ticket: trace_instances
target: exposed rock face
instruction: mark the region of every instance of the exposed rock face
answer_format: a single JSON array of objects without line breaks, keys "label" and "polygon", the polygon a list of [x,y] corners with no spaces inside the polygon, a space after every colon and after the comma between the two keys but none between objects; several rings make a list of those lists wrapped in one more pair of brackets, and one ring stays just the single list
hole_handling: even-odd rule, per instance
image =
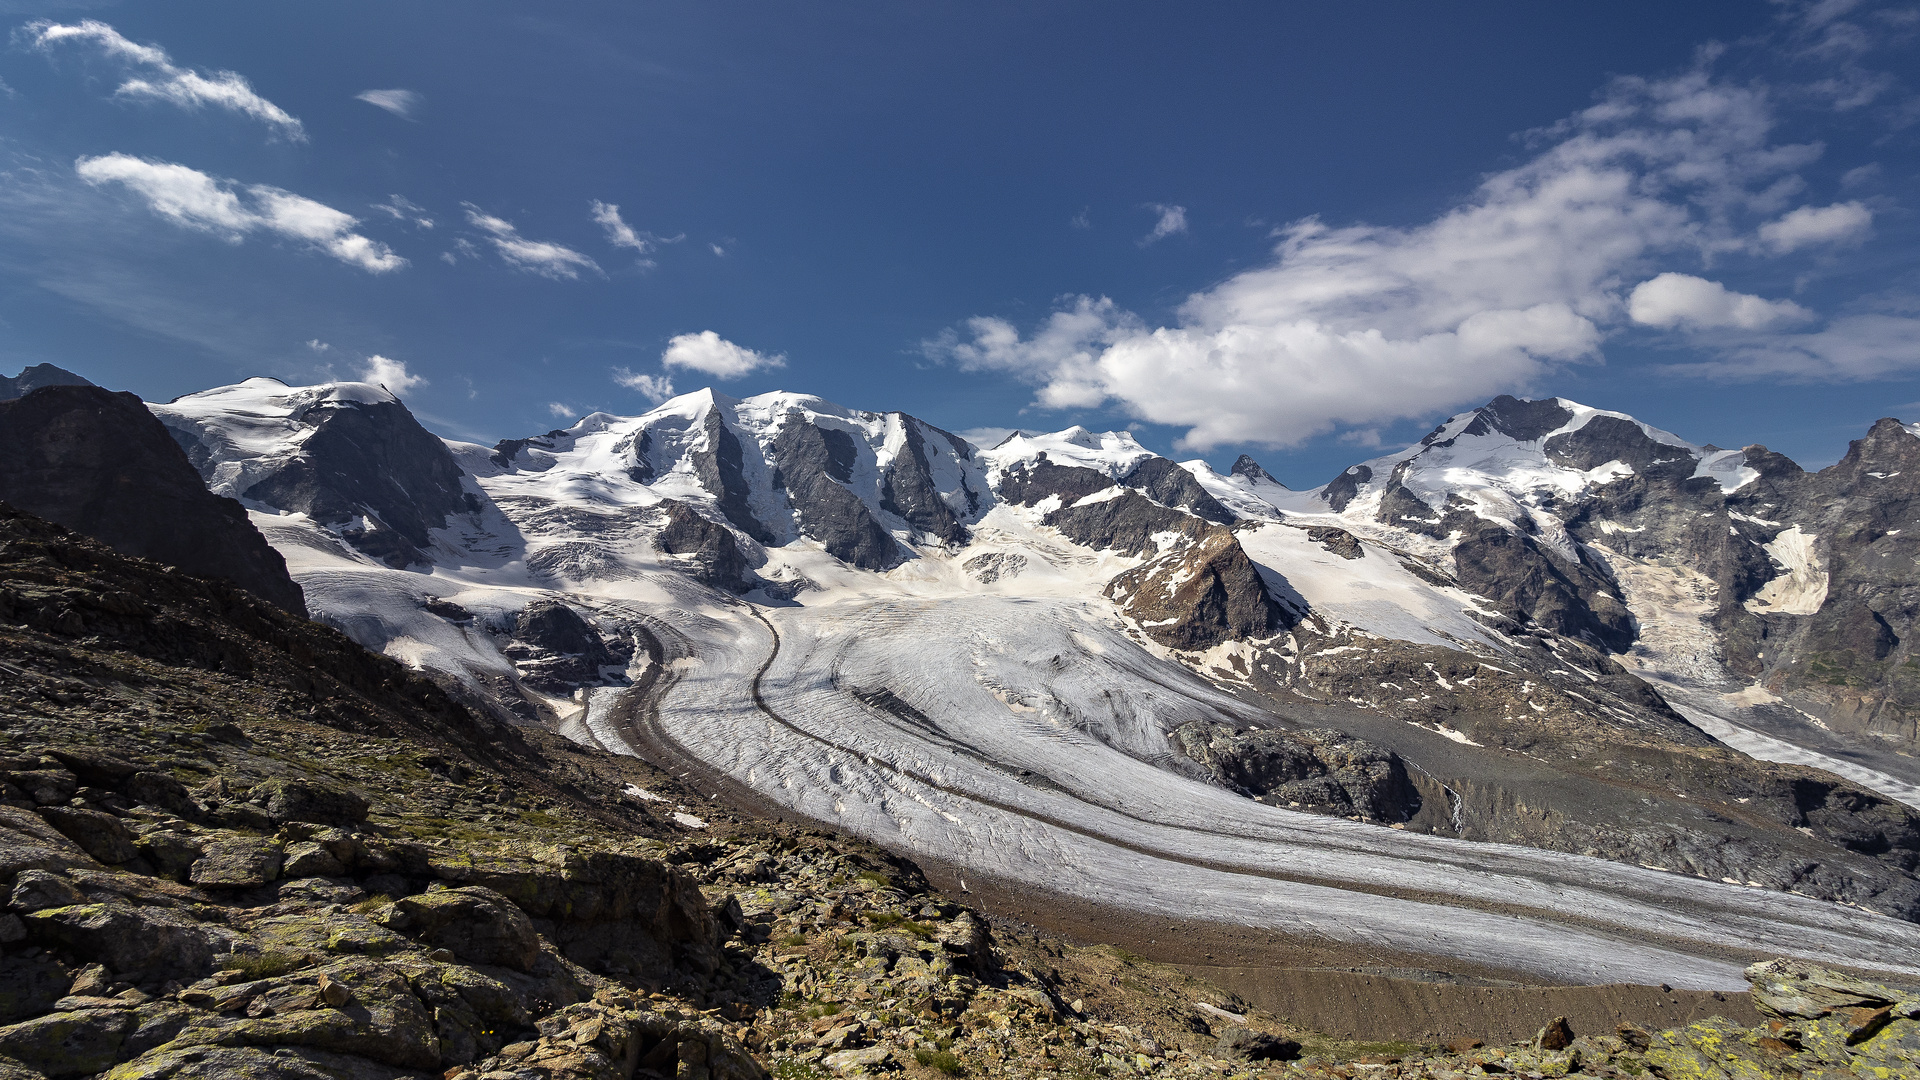
[{"label": "exposed rock face", "polygon": [[1374,471],[1366,465],[1357,465],[1349,468],[1325,486],[1322,493],[1332,510],[1337,513],[1345,510],[1357,493],[1359,485],[1370,482]]},{"label": "exposed rock face", "polygon": [[1254,459],[1250,455],[1242,454],[1236,460],[1230,471],[1231,475],[1243,477],[1252,480],[1262,480],[1282,487],[1286,487],[1268,472]]},{"label": "exposed rock face", "polygon": [[324,401],[307,410],[299,419],[315,429],[302,445],[302,453],[248,489],[243,495],[283,509],[303,512],[328,525],[350,525],[340,534],[361,550],[398,568],[424,560],[432,529],[444,528],[450,515],[480,510],[479,502],[462,487],[462,472],[441,440],[423,429],[401,402]]},{"label": "exposed rock face", "polygon": [[1330,552],[1349,560],[1363,558],[1366,553],[1356,537],[1344,530],[1330,527],[1317,526],[1308,528],[1307,532],[1309,539],[1321,544]]},{"label": "exposed rock face", "polygon": [[[1883,418],[1834,465],[1815,474],[1788,478],[1775,485],[1787,502],[1775,519],[1796,524],[1799,533],[1775,532],[1765,553],[1776,556],[1767,578],[1787,581],[1796,571],[1808,581],[1799,596],[1756,591],[1747,607],[1758,626],[1750,639],[1730,641],[1731,660],[1844,730],[1920,744],[1920,561],[1920,439],[1897,421]],[[1806,536],[1797,549],[1791,541]]]},{"label": "exposed rock face", "polygon": [[703,423],[707,446],[689,453],[696,475],[708,492],[714,495],[718,507],[726,519],[748,536],[762,543],[773,543],[775,538],[770,528],[755,517],[748,503],[750,489],[744,476],[742,447],[738,438],[727,425],[717,404],[707,412]]},{"label": "exposed rock face", "polygon": [[[915,529],[950,545],[964,544],[969,538],[969,531],[943,499],[933,476],[919,422],[902,414],[893,414],[905,433],[905,450],[890,463],[883,479],[881,508],[899,516]],[[963,440],[935,429],[937,434],[945,438],[957,454],[971,458],[971,449]],[[965,488],[970,511],[978,509],[978,495],[969,488]]]},{"label": "exposed rock face", "polygon": [[40,364],[25,367],[20,375],[12,378],[0,377],[0,401],[12,400],[24,396],[34,390],[44,386],[91,386],[95,385],[83,377],[50,364]]},{"label": "exposed rock face", "polygon": [[302,591],[288,576],[284,558],[267,544],[237,501],[212,495],[167,431],[135,396],[81,385],[48,385],[0,405],[0,456],[8,465],[0,474],[0,498],[19,508],[95,537],[126,554],[158,560],[194,574],[228,580],[295,614],[306,615]]},{"label": "exposed rock face", "polygon": [[799,532],[820,542],[829,554],[861,569],[884,571],[899,565],[907,556],[894,539],[874,518],[864,502],[847,487],[857,455],[851,436],[843,431],[819,426],[793,415],[780,428],[773,447],[777,484],[784,486],[796,513]]},{"label": "exposed rock face", "polygon": [[528,605],[515,620],[514,641],[503,650],[515,663],[525,684],[550,691],[564,691],[585,683],[599,683],[603,666],[624,666],[625,658],[610,648],[597,629],[566,604],[549,600],[540,600]]},{"label": "exposed rock face", "polygon": [[1069,507],[1086,496],[1113,486],[1113,480],[1102,472],[1081,466],[1062,466],[1048,460],[1043,450],[1031,465],[1020,465],[1007,469],[998,480],[997,491],[1002,500],[1025,506],[1034,506],[1050,496],[1058,496],[1063,507]]},{"label": "exposed rock face", "polygon": [[[1267,638],[1290,622],[1287,612],[1272,598],[1262,577],[1230,530],[1210,525],[1204,538],[1115,577],[1105,590],[1145,632],[1166,647],[1184,650],[1206,649],[1226,641]],[[1121,500],[1098,504],[1106,507]]]},{"label": "exposed rock face", "polygon": [[1234,519],[1232,514],[1201,486],[1187,470],[1167,458],[1153,457],[1142,462],[1123,478],[1121,483],[1138,488],[1155,501],[1167,506],[1183,509],[1205,520],[1220,524],[1231,524]]},{"label": "exposed rock face", "polygon": [[1635,638],[1634,622],[1612,581],[1594,567],[1570,561],[1529,538],[1468,514],[1449,515],[1444,528],[1472,531],[1454,547],[1455,575],[1462,586],[1493,601],[1502,612],[1521,622],[1530,622],[1566,636],[1591,640],[1616,651],[1624,651]]},{"label": "exposed rock face", "polygon": [[536,436],[517,439],[502,439],[496,445],[488,458],[496,465],[502,468],[533,466],[531,460],[522,460],[522,452],[529,447],[545,450],[553,450],[554,440],[566,436],[565,430],[555,429],[542,436]]},{"label": "exposed rock face", "polygon": [[1043,519],[1045,524],[1057,528],[1076,543],[1096,550],[1109,549],[1130,556],[1158,550],[1153,539],[1156,535],[1173,534],[1188,540],[1197,540],[1220,528],[1191,515],[1155,502],[1129,489],[1116,497],[1076,506],[1071,504],[1050,513]]},{"label": "exposed rock face", "polygon": [[704,583],[737,592],[750,588],[751,575],[746,558],[732,534],[724,527],[709,521],[688,505],[677,500],[664,500],[661,505],[666,515],[666,522],[656,537],[656,544],[663,553],[690,556],[688,574]]},{"label": "exposed rock face", "polygon": [[1257,729],[1238,731],[1228,725],[1202,721],[1186,724],[1171,733],[1171,742],[1184,754],[1206,767],[1223,785],[1283,806],[1318,813],[1388,822],[1406,822],[1421,810],[1422,800],[1399,756],[1389,749],[1332,729],[1283,730]]}]

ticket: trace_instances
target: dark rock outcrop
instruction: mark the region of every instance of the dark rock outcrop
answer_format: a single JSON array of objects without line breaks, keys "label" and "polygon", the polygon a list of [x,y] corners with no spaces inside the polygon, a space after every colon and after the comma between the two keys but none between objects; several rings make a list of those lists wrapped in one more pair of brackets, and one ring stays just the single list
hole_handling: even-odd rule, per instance
[{"label": "dark rock outcrop", "polygon": [[741,443],[722,416],[717,404],[707,412],[703,423],[707,447],[689,452],[695,474],[705,488],[715,496],[717,505],[727,520],[751,538],[764,544],[773,543],[775,538],[770,528],[755,517],[749,505],[750,490],[743,472],[744,462]]},{"label": "dark rock outcrop", "polygon": [[[897,414],[905,435],[905,452],[895,456],[883,476],[880,504],[883,509],[899,516],[915,529],[950,545],[963,545],[969,538],[969,532],[943,498],[934,481],[920,422],[903,414]],[[939,432],[958,453],[966,443],[944,432]],[[970,512],[978,507],[978,494],[966,488]]]},{"label": "dark rock outcrop", "polygon": [[1359,486],[1370,482],[1373,475],[1372,469],[1364,465],[1356,465],[1347,469],[1323,488],[1321,497],[1325,499],[1335,513],[1343,512],[1357,494]]},{"label": "dark rock outcrop", "polygon": [[555,444],[553,440],[564,437],[567,433],[563,430],[557,429],[548,432],[545,436],[535,436],[516,439],[505,439],[498,441],[489,456],[489,461],[502,468],[510,468],[520,464],[519,459],[523,451],[530,447],[543,450],[552,450]]},{"label": "dark rock outcrop", "polygon": [[751,575],[746,558],[731,532],[699,515],[693,508],[677,500],[665,500],[660,504],[666,515],[665,524],[655,536],[656,546],[664,553],[689,557],[687,573],[703,583],[737,592],[744,591],[751,586]]},{"label": "dark rock outcrop", "polygon": [[1230,471],[1232,475],[1244,477],[1249,480],[1262,480],[1284,488],[1285,486],[1260,465],[1257,461],[1246,454],[1242,454],[1235,461]]},{"label": "dark rock outcrop", "polygon": [[1033,506],[1051,496],[1059,496],[1062,507],[1069,507],[1086,496],[1113,486],[1115,482],[1103,472],[1079,466],[1062,466],[1048,460],[1046,452],[1036,454],[1035,462],[1018,464],[1005,470],[998,479],[997,490],[1001,498],[1018,505]]},{"label": "dark rock outcrop", "polygon": [[97,538],[122,553],[169,563],[191,574],[228,580],[295,614],[306,615],[302,591],[288,575],[284,558],[267,544],[237,501],[213,495],[165,428],[136,396],[83,385],[50,385],[0,406],[0,498],[20,509]]},{"label": "dark rock outcrop", "polygon": [[846,486],[857,458],[852,438],[847,432],[815,425],[796,413],[788,416],[775,437],[773,446],[776,487],[785,487],[801,534],[820,542],[829,554],[857,568],[878,571],[890,570],[906,559],[905,551],[874,517],[864,502]]},{"label": "dark rock outcrop", "polygon": [[1629,648],[1636,634],[1634,621],[1611,580],[1583,562],[1575,564],[1526,536],[1462,512],[1448,517],[1448,525],[1472,531],[1454,547],[1455,576],[1464,588],[1491,599],[1499,610],[1518,621],[1531,622],[1561,635],[1591,640],[1617,652]]},{"label": "dark rock outcrop", "polygon": [[1423,802],[1399,755],[1387,748],[1332,729],[1283,730],[1257,729],[1238,731],[1228,725],[1198,720],[1175,729],[1170,740],[1179,751],[1207,768],[1219,782],[1246,795],[1263,797],[1277,805],[1310,812],[1388,822],[1404,822],[1415,816]]},{"label": "dark rock outcrop", "polygon": [[1164,505],[1183,509],[1205,520],[1220,524],[1231,524],[1235,518],[1185,469],[1167,458],[1151,457],[1140,463],[1120,481],[1126,485],[1140,489],[1151,498]]},{"label": "dark rock outcrop", "polygon": [[1230,640],[1265,639],[1290,623],[1290,615],[1272,597],[1265,582],[1230,529],[1207,525],[1203,538],[1115,577],[1105,591],[1153,639],[1170,648],[1199,651]]},{"label": "dark rock outcrop", "polygon": [[1190,540],[1199,539],[1219,527],[1194,516],[1153,501],[1129,489],[1115,497],[1077,506],[1071,504],[1049,513],[1043,520],[1044,524],[1058,529],[1077,544],[1097,550],[1110,549],[1125,555],[1136,556],[1156,549],[1153,537],[1169,533]]},{"label": "dark rock outcrop", "polygon": [[597,629],[567,604],[551,600],[538,600],[528,605],[515,620],[513,639],[502,651],[514,661],[524,683],[540,689],[565,692],[585,683],[600,683],[602,668],[625,665],[625,658],[610,647]]}]

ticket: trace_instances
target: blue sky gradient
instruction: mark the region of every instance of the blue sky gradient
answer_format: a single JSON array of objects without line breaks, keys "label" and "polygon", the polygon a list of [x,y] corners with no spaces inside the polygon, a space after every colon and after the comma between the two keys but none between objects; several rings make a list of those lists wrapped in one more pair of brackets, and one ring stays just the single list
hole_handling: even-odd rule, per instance
[{"label": "blue sky gradient", "polygon": [[[1290,485],[1310,486],[1500,391],[1563,394],[1726,447],[1761,441],[1813,467],[1829,463],[1879,415],[1920,419],[1920,151],[1913,6],[1864,3],[1368,4],[871,3],[49,4],[0,1],[0,348],[9,369],[49,361],[156,401],[261,373],[297,382],[383,371],[441,434],[486,442],[548,429],[592,409],[638,413],[662,387],[805,391],[857,408],[902,409],[954,430],[1132,426],[1150,447],[1225,465],[1247,450]],[[1571,198],[1490,194],[1502,185],[1550,187],[1605,174],[1626,186]]]}]

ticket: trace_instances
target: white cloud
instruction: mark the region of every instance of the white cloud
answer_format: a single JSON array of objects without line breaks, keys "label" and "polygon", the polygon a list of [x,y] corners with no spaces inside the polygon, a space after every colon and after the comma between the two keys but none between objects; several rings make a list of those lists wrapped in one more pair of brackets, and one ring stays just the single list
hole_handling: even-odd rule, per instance
[{"label": "white cloud", "polygon": [[636,373],[625,367],[614,368],[613,375],[614,381],[620,385],[639,392],[657,404],[674,396],[675,392],[671,379],[665,375],[656,376]]},{"label": "white cloud", "polygon": [[582,270],[601,273],[599,265],[589,256],[556,243],[527,240],[519,235],[514,225],[499,217],[487,214],[472,204],[464,204],[469,222],[486,233],[489,240],[504,260],[517,268],[556,280],[575,280]]},{"label": "white cloud", "polygon": [[1776,254],[1782,254],[1814,245],[1859,243],[1871,234],[1872,212],[1858,200],[1824,207],[1803,206],[1761,226],[1756,233],[1762,246]]},{"label": "white cloud", "polygon": [[308,340],[306,344],[312,351],[323,353],[331,349],[331,345],[316,338]]},{"label": "white cloud", "polygon": [[[1508,392],[1526,392],[1567,364],[1597,361],[1607,332],[1628,326],[1626,289],[1676,259],[1691,263],[1755,249],[1757,221],[1779,215],[1803,184],[1793,171],[1819,157],[1819,146],[1771,143],[1772,115],[1763,89],[1720,82],[1699,69],[1662,80],[1619,78],[1587,109],[1532,137],[1539,148],[1528,162],[1487,176],[1469,197],[1427,222],[1409,226],[1331,225],[1310,217],[1277,230],[1272,262],[1188,297],[1171,325],[1154,326],[1102,299],[1073,296],[1028,336],[1002,318],[979,318],[927,344],[927,351],[971,370],[1009,372],[1036,385],[1036,404],[1049,408],[1117,407],[1137,419],[1186,428],[1180,446],[1198,451],[1235,441],[1286,447],[1337,428],[1372,428]],[[1732,325],[1757,314],[1728,293]],[[1800,309],[1760,308],[1772,320]]]},{"label": "white cloud", "polygon": [[1069,220],[1069,225],[1075,229],[1086,230],[1091,228],[1090,213],[1090,207],[1084,207]]},{"label": "white cloud", "polygon": [[149,74],[129,76],[115,92],[120,95],[161,100],[190,110],[211,105],[256,118],[292,141],[305,141],[303,123],[254,91],[246,79],[232,71],[201,72],[177,67],[163,48],[134,43],[103,22],[89,19],[69,26],[41,19],[24,27],[31,45],[49,53],[54,44],[67,41],[93,44],[108,57]]},{"label": "white cloud", "polygon": [[1807,321],[1813,313],[1789,300],[1770,301],[1758,296],[1730,291],[1720,283],[1681,273],[1668,272],[1635,286],[1628,299],[1628,316],[1636,323],[1661,328],[1762,330]]},{"label": "white cloud", "polygon": [[583,270],[601,274],[598,263],[563,244],[554,244],[548,240],[528,240],[504,217],[495,217],[467,201],[467,220],[484,234],[500,257],[519,269],[558,281],[575,281]]},{"label": "white cloud", "polygon": [[385,245],[353,231],[359,219],[315,201],[272,186],[255,185],[239,188],[234,181],[218,179],[188,167],[116,153],[76,160],[76,173],[95,187],[109,182],[121,184],[144,198],[153,211],[184,227],[213,233],[235,243],[248,233],[262,231],[298,240],[341,261],[373,273],[389,272],[408,264]]},{"label": "white cloud", "polygon": [[670,339],[661,359],[663,367],[696,370],[723,380],[735,379],[757,370],[784,367],[784,354],[765,354],[740,346],[720,337],[716,332],[709,330],[694,334],[681,334]]},{"label": "white cloud", "polygon": [[410,120],[414,118],[414,114],[424,103],[424,96],[415,91],[404,89],[369,89],[354,95],[355,99],[372,105],[399,117]]},{"label": "white cloud", "polygon": [[1172,235],[1187,233],[1186,208],[1176,205],[1149,203],[1142,207],[1158,213],[1158,219],[1152,231],[1138,242],[1142,246],[1146,246]]},{"label": "white cloud", "polygon": [[409,373],[404,362],[373,354],[367,358],[361,373],[362,381],[381,385],[397,396],[405,396],[416,387],[428,384],[426,378]]},{"label": "white cloud", "polygon": [[553,417],[561,419],[570,419],[580,414],[570,406],[559,402],[549,402],[547,406],[548,411]]},{"label": "white cloud", "polygon": [[387,203],[374,203],[369,206],[395,219],[408,222],[421,229],[430,229],[434,227],[434,221],[425,215],[424,209],[399,194],[392,194]]},{"label": "white cloud", "polygon": [[595,200],[590,203],[591,218],[606,229],[609,242],[615,246],[630,248],[643,255],[652,251],[659,240],[649,234],[643,235],[637,232],[620,217],[618,205]]},{"label": "white cloud", "polygon": [[1678,373],[1733,379],[1779,378],[1794,381],[1861,381],[1908,374],[1920,367],[1920,318],[1898,312],[1869,312],[1840,316],[1818,331],[1777,336],[1727,350],[1712,360],[1673,366]]}]

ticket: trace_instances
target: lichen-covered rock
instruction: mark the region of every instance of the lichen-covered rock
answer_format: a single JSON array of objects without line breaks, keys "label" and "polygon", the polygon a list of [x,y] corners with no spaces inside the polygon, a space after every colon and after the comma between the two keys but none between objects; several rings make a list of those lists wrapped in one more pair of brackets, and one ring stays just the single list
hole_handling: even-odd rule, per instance
[{"label": "lichen-covered rock", "polygon": [[522,972],[531,970],[540,953],[539,938],[529,917],[506,897],[485,887],[472,886],[435,890],[402,899],[373,914],[372,918],[382,926],[434,946],[449,949],[457,958],[469,963],[505,966]]},{"label": "lichen-covered rock", "polygon": [[67,878],[47,871],[27,870],[17,876],[8,903],[16,911],[29,913],[50,908],[86,903],[86,896]]},{"label": "lichen-covered rock", "polygon": [[368,812],[368,802],[361,794],[340,787],[306,780],[275,779],[266,780],[254,786],[250,794],[250,801],[262,806],[275,823],[302,822],[340,826],[352,826],[364,821]]},{"label": "lichen-covered rock", "polygon": [[109,1067],[122,1058],[121,1045],[136,1026],[135,1012],[124,1009],[91,1009],[53,1013],[0,1028],[0,1053],[56,1079],[92,1075]]},{"label": "lichen-covered rock", "polygon": [[47,806],[39,810],[41,816],[95,859],[109,865],[130,861],[139,854],[133,832],[119,819],[110,814],[81,808]]},{"label": "lichen-covered rock", "polygon": [[205,846],[203,855],[190,867],[190,880],[197,886],[219,888],[253,888],[272,882],[279,877],[283,860],[283,847],[277,840],[229,835],[210,841]]},{"label": "lichen-covered rock", "polygon": [[30,937],[85,961],[99,963],[124,977],[196,978],[210,970],[213,956],[228,949],[234,935],[225,928],[203,925],[180,911],[150,906],[137,907],[117,902],[56,907],[31,913],[25,918]]}]

